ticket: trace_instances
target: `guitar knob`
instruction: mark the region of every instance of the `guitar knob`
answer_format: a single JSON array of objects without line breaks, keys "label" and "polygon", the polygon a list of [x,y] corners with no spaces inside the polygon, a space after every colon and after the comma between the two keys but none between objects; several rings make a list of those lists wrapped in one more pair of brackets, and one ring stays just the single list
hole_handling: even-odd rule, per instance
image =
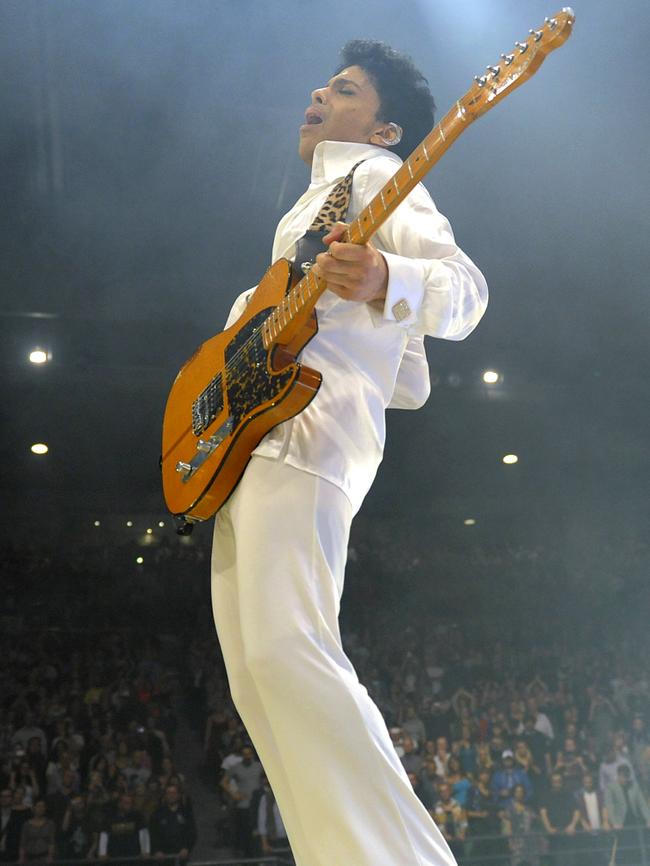
[{"label": "guitar knob", "polygon": [[503,59],[504,63],[507,67],[509,65],[513,62],[514,58],[514,54],[501,54],[501,58]]},{"label": "guitar knob", "polygon": [[313,263],[309,261],[308,261],[301,263],[301,269],[304,274],[308,274],[311,269],[312,269],[313,265]]},{"label": "guitar knob", "polygon": [[522,55],[528,48],[528,43],[516,42],[514,47],[518,48],[519,51]]},{"label": "guitar knob", "polygon": [[542,31],[538,31],[534,30],[530,29],[532,30],[529,30],[529,34],[534,38],[535,42],[539,42],[542,37]]}]

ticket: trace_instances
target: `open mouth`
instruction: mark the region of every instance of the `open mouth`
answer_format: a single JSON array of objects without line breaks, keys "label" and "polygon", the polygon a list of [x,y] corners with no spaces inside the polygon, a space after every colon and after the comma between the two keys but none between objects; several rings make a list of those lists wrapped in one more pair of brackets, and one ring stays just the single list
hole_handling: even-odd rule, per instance
[{"label": "open mouth", "polygon": [[322,124],[323,120],[319,113],[313,109],[306,111],[305,116],[306,125],[315,125]]}]

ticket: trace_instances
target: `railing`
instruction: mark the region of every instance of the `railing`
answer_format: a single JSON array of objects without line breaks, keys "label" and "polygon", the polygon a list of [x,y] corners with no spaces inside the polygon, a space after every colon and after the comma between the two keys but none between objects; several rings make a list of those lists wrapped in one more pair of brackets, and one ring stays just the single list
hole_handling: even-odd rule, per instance
[{"label": "railing", "polygon": [[[459,866],[552,866],[650,866],[650,829],[641,826],[617,830],[592,832],[579,831],[572,835],[563,834],[534,833],[518,836],[468,836],[464,841],[450,842]],[[189,860],[190,866],[295,866],[289,853],[280,852],[269,856],[259,856],[250,858],[232,857],[225,859]],[[154,866],[184,866],[188,862],[173,856],[162,858],[112,858],[104,860],[74,860],[75,866]],[[70,866],[70,860],[55,860],[49,866]]]},{"label": "railing", "polygon": [[615,830],[591,832],[587,831],[578,831],[574,834],[533,833],[517,836],[467,836],[466,840],[450,843],[460,866],[510,866],[515,863],[530,866],[609,866],[650,866],[650,832],[647,827],[639,826]]}]

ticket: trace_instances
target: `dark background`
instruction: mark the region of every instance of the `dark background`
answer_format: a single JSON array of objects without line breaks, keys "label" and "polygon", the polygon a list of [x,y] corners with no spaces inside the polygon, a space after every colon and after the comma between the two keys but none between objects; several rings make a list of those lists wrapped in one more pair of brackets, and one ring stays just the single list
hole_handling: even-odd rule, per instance
[{"label": "dark background", "polygon": [[[350,37],[380,38],[411,54],[430,82],[441,116],[483,69],[556,9],[538,0],[331,3],[200,0],[2,0],[0,7],[0,359],[3,374],[2,483],[7,537],[49,544],[95,538],[111,544],[131,517],[138,532],[165,516],[157,470],[161,419],[168,388],[179,366],[198,344],[221,328],[233,297],[259,280],[268,263],[275,224],[306,186],[308,172],[296,155],[297,132],[311,89],[324,83],[336,66],[338,48]],[[648,51],[650,11],[646,2],[591,2],[576,5],[575,33],[566,45],[549,57],[536,76],[473,126],[430,174],[426,184],[453,226],[460,245],[482,267],[492,291],[489,309],[477,331],[464,343],[427,342],[434,387],[428,405],[418,413],[390,412],[386,459],[358,522],[357,533],[379,532],[420,561],[440,545],[501,543],[551,548],[574,576],[603,568],[620,580],[639,567],[639,550],[647,555],[649,455],[648,345]],[[37,345],[51,351],[52,362],[38,369],[27,361],[28,350]],[[503,375],[497,386],[484,386],[480,374],[490,367]],[[49,443],[45,458],[29,453],[36,441]],[[500,462],[509,451],[520,455],[515,467]],[[200,526],[194,537],[207,545],[210,530]]]}]

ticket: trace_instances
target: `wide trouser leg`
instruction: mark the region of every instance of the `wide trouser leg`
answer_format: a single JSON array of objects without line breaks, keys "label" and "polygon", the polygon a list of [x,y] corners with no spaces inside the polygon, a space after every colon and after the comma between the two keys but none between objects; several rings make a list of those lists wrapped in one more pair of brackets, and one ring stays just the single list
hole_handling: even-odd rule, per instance
[{"label": "wide trouser leg", "polygon": [[342,491],[327,482],[277,461],[253,457],[235,493],[217,517],[213,558],[213,594],[215,615],[233,698],[268,774],[299,866],[452,866],[455,862],[443,837],[413,791],[380,714],[362,686],[341,646],[338,618],[352,508]]}]

